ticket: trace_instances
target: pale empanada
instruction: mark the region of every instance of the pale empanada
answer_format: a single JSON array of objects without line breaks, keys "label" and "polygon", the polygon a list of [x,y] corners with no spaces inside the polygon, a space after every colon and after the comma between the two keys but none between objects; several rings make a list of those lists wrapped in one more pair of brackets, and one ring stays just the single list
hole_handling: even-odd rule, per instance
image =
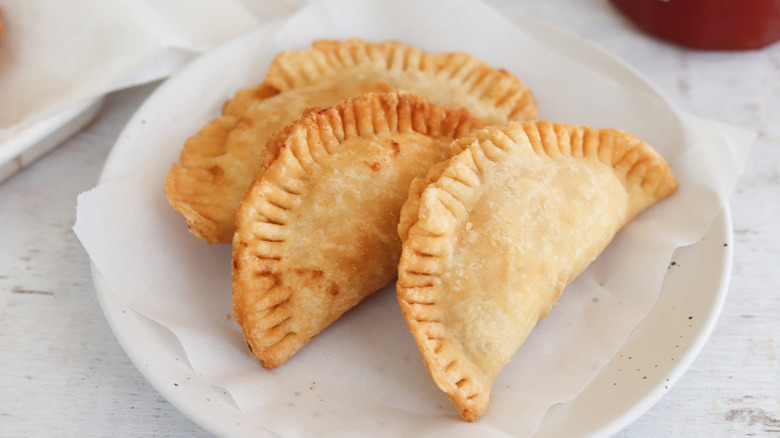
[{"label": "pale empanada", "polygon": [[292,127],[275,160],[252,183],[238,209],[233,244],[233,288],[234,314],[253,353],[266,368],[273,368],[284,362],[324,328],[371,293],[388,284],[396,275],[401,243],[396,231],[400,209],[406,198],[410,180],[425,174],[432,165],[448,158],[452,140],[485,125],[462,109],[458,111],[446,110],[407,92],[371,94],[340,103],[329,109],[309,111]]},{"label": "pale empanada", "polygon": [[516,122],[503,127],[488,127],[454,142],[454,152],[461,151],[446,164],[432,168],[428,184],[420,180],[411,185],[410,201],[403,209],[398,230],[404,239],[397,286],[399,304],[435,383],[449,396],[464,419],[472,422],[485,412],[494,379],[522,344],[537,321],[546,316],[564,288],[600,254],[618,230],[642,210],[673,193],[678,186],[668,165],[658,153],[639,139],[624,132],[544,122]]},{"label": "pale empanada", "polygon": [[[263,158],[265,144],[274,132],[300,117],[305,108],[312,107],[328,107],[347,98],[360,96],[369,92],[408,91],[446,108],[455,110],[465,106],[475,116],[489,123],[504,123],[510,120],[533,120],[536,116],[536,105],[528,89],[510,73],[490,67],[475,57],[462,53],[429,53],[410,46],[392,42],[374,44],[355,39],[344,41],[316,41],[309,50],[283,52],[274,59],[262,84],[254,89],[243,91],[225,107],[222,117],[209,124],[186,143],[179,162],[173,165],[166,179],[165,191],[172,206],[186,217],[190,229],[196,236],[210,243],[229,242],[234,230],[235,211],[253,177],[271,160]],[[284,139],[285,132],[275,136]]]}]

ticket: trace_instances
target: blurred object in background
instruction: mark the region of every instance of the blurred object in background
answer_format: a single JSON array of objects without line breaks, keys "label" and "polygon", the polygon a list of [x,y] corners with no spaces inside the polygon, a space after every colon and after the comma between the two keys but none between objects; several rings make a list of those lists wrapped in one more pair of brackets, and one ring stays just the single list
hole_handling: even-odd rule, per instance
[{"label": "blurred object in background", "polygon": [[0,90],[0,182],[15,174],[80,130],[98,114],[103,96],[114,91],[167,78],[197,56],[224,42],[250,31],[263,21],[264,17],[255,17],[244,5],[242,0],[68,0],[0,0],[2,7],[0,13]]},{"label": "blurred object in background", "polygon": [[642,29],[652,35],[690,48],[704,50],[747,50],[760,48],[780,40],[780,0],[610,0],[616,7]]}]

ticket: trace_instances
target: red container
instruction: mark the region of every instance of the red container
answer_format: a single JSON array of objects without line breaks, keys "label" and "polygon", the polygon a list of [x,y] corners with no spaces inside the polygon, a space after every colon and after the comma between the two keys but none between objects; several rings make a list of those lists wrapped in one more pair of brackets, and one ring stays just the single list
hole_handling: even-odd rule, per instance
[{"label": "red container", "polygon": [[646,32],[657,37],[691,48],[703,50],[742,50],[757,49],[780,40],[780,0],[610,0],[620,11]]}]

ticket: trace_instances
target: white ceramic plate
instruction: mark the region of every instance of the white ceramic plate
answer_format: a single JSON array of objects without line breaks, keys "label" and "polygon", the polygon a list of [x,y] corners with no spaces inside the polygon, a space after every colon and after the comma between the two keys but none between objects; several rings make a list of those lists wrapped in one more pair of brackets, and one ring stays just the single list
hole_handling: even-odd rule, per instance
[{"label": "white ceramic plate", "polygon": [[[648,316],[633,332],[621,350],[582,393],[571,402],[552,407],[536,436],[607,436],[620,430],[651,407],[684,372],[704,345],[717,319],[726,294],[732,259],[730,214],[726,209],[719,215],[700,242],[677,251],[659,299]],[[108,321],[122,346],[144,376],[176,407],[206,429],[222,437],[277,436],[251,421],[240,412],[227,392],[206,383],[193,371],[179,342],[169,330],[131,310],[112,293],[97,271],[92,269],[96,290]],[[577,37],[530,18],[512,16],[524,29],[549,45],[575,59],[598,65],[625,84],[660,95],[646,80],[622,63]],[[128,124],[105,166],[101,181],[124,175],[144,158],[136,143],[123,139],[143,137],[147,122],[154,119],[149,105],[144,105]],[[222,62],[238,47],[234,43],[201,58],[185,72],[191,82],[200,67],[215,62]],[[209,86],[227,87],[233,79],[228,74],[224,77],[206,77]],[[151,99],[157,102],[156,112],[167,88],[160,89]],[[210,111],[214,108],[199,108],[198,111]]]}]

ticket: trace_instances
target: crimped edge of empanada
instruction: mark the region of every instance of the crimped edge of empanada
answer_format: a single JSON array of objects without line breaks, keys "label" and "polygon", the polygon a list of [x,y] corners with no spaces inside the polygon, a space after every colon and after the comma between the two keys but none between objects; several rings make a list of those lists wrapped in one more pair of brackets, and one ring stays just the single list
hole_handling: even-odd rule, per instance
[{"label": "crimped edge of empanada", "polygon": [[522,82],[506,70],[493,68],[477,57],[461,52],[440,53],[424,51],[412,46],[393,41],[386,41],[378,44],[358,39],[315,41],[310,49],[299,51],[290,50],[280,53],[269,68],[265,82],[283,91],[305,86],[339,74],[339,71],[363,64],[373,65],[392,72],[417,71],[430,76],[445,80],[462,93],[478,97],[483,107],[496,114],[494,120],[487,118],[476,108],[470,108],[471,112],[487,122],[518,120],[536,120],[538,114],[536,104],[532,94]]},{"label": "crimped edge of empanada", "polygon": [[413,182],[410,188],[410,198],[400,214],[399,232],[404,241],[397,282],[397,295],[402,312],[423,356],[426,366],[435,382],[455,404],[460,415],[468,421],[475,421],[487,408],[493,378],[485,376],[462,352],[459,342],[449,336],[437,304],[437,297],[448,292],[441,289],[438,277],[445,272],[447,260],[452,252],[455,232],[468,221],[468,214],[475,202],[486,162],[500,160],[503,154],[532,153],[554,157],[564,155],[598,161],[611,166],[629,194],[629,205],[625,224],[645,208],[672,194],[677,188],[677,183],[666,161],[651,147],[635,136],[613,129],[599,129],[543,121],[539,122],[514,122],[502,127],[491,126],[453,142],[453,157],[445,164],[432,168],[427,178]]},{"label": "crimped edge of empanada", "polygon": [[[220,116],[208,123],[186,141],[179,158],[179,162],[173,164],[166,176],[164,184],[164,191],[171,207],[185,217],[190,231],[198,238],[212,244],[230,242],[234,231],[232,225],[234,216],[233,206],[217,202],[209,202],[209,197],[215,189],[211,181],[222,177],[223,170],[216,166],[208,166],[204,162],[212,157],[223,155],[226,151],[225,147],[228,135],[239,122],[247,109],[256,103],[278,94],[280,90],[264,83],[255,87],[240,90],[223,105]],[[207,184],[205,188],[198,187]]]},{"label": "crimped edge of empanada", "polygon": [[[357,137],[373,137],[376,133],[385,131],[414,132],[434,136],[456,138],[485,125],[480,121],[471,117],[465,109],[453,111],[434,105],[419,97],[404,92],[370,94],[351,99],[324,110],[314,109],[307,111],[301,119],[288,129],[289,133],[279,149],[276,158],[263,173],[257,176],[247,191],[236,215],[237,228],[233,238],[233,313],[251,350],[265,368],[273,368],[280,365],[306,344],[316,333],[310,336],[300,336],[293,328],[296,322],[291,306],[292,293],[282,293],[286,275],[293,275],[279,269],[284,253],[285,243],[292,233],[288,224],[295,222],[300,199],[310,186],[306,176],[346,140]],[[315,281],[327,281],[327,273],[320,273]]]},{"label": "crimped edge of empanada", "polygon": [[[462,92],[480,98],[481,106],[500,115],[501,122],[509,120],[534,120],[537,116],[537,107],[531,92],[515,76],[504,70],[492,68],[476,57],[463,53],[429,53],[414,47],[394,42],[376,44],[357,39],[315,41],[310,49],[301,51],[288,50],[278,54],[270,64],[263,82],[258,86],[240,91],[223,108],[222,115],[208,124],[186,142],[178,163],[173,164],[166,178],[164,190],[171,206],[186,218],[189,230],[199,238],[209,243],[230,243],[234,229],[235,202],[222,203],[209,200],[216,191],[223,190],[222,197],[228,197],[229,193],[213,182],[225,177],[222,167],[208,164],[209,158],[227,154],[227,136],[240,123],[246,110],[254,104],[282,92],[309,85],[338,75],[345,70],[362,65],[373,65],[389,71],[419,71],[424,74],[444,78]],[[270,159],[263,158],[262,170],[270,164]],[[278,143],[281,134],[269,139]]]}]

